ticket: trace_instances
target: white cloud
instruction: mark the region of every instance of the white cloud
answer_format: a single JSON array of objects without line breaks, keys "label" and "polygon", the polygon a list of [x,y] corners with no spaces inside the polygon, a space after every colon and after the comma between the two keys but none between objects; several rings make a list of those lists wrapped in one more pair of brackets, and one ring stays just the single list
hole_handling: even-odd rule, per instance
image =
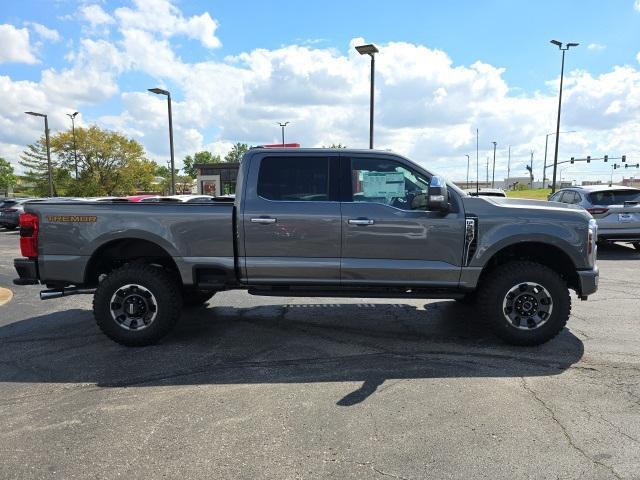
[{"label": "white cloud", "polygon": [[29,31],[25,28],[17,28],[10,24],[2,24],[0,27],[0,45],[3,45],[0,49],[0,63],[7,63],[11,62],[33,64],[38,63],[37,59],[33,53],[30,45],[29,36]]},{"label": "white cloud", "polygon": [[103,10],[102,7],[96,4],[90,4],[81,6],[78,10],[78,14],[81,19],[89,23],[93,29],[94,28],[100,26],[109,25],[115,23],[113,17]]},{"label": "white cloud", "polygon": [[134,0],[134,8],[122,7],[115,10],[115,15],[119,22],[121,28],[125,30],[142,30],[148,32],[158,33],[166,38],[176,35],[182,35],[200,41],[202,45],[208,48],[218,48],[221,44],[215,33],[218,26],[217,22],[206,12],[202,15],[185,18],[177,7],[167,0]]},{"label": "white cloud", "polygon": [[635,10],[640,12],[640,0],[635,0],[634,4],[634,8]]},{"label": "white cloud", "polygon": [[62,39],[58,31],[54,29],[51,29],[41,24],[33,22],[25,22],[25,26],[26,25],[32,28],[41,39],[49,41],[53,43],[59,42]]},{"label": "white cloud", "polygon": [[588,43],[587,49],[592,52],[600,52],[606,49],[606,46],[602,44],[596,43],[590,43],[589,45]]}]

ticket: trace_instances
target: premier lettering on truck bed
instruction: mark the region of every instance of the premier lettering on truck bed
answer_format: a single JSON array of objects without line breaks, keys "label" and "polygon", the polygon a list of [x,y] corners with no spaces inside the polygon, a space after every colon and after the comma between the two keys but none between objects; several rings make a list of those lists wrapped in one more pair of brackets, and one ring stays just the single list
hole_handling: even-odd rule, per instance
[{"label": "premier lettering on truck bed", "polygon": [[243,288],[253,295],[406,298],[449,298],[478,304],[478,315],[503,341],[520,345],[534,345],[548,341],[563,329],[571,313],[570,288],[583,300],[596,291],[598,278],[596,255],[597,226],[589,213],[576,206],[541,201],[469,196],[454,185],[400,155],[376,150],[255,148],[245,154],[240,167],[235,199],[205,203],[27,202],[20,223],[21,258],[15,260],[19,284],[43,284],[42,299],[82,293],[94,295],[93,309],[97,324],[108,337],[126,346],[152,345],[169,333],[180,317],[182,308],[205,303],[217,292]]}]

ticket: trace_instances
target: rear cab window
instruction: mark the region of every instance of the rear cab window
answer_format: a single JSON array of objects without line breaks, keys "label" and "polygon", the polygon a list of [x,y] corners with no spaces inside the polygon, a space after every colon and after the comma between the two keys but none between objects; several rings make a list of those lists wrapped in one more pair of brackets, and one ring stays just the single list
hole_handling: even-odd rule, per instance
[{"label": "rear cab window", "polygon": [[262,159],[258,176],[257,189],[258,196],[265,199],[275,201],[329,201],[329,159],[325,157],[315,157],[291,156],[289,157],[266,157]]}]

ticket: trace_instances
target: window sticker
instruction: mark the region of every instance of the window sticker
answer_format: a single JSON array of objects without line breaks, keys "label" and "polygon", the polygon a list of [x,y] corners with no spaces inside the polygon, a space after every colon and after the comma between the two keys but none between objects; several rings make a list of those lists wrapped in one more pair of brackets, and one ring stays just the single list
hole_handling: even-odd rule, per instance
[{"label": "window sticker", "polygon": [[405,194],[405,183],[404,174],[396,172],[391,173],[387,172],[362,172],[362,189],[365,197],[383,197],[387,198],[396,197],[403,197]]}]

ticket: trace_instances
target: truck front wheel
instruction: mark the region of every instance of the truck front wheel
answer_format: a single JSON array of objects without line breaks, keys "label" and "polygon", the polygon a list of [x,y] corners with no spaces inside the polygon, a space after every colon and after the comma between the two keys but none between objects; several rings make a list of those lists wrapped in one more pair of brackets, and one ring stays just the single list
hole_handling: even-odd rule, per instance
[{"label": "truck front wheel", "polygon": [[560,275],[544,265],[525,261],[515,261],[500,266],[487,274],[478,290],[478,301],[481,313],[496,335],[508,343],[516,345],[538,345],[544,343],[557,335],[566,325],[571,309],[571,300],[566,283]]},{"label": "truck front wheel", "polygon": [[95,292],[93,304],[94,316],[99,327],[107,336],[116,342],[128,346],[143,346],[155,344],[172,329],[180,316],[182,304],[181,290],[175,279],[162,269],[151,265],[129,264],[115,270],[102,280]]}]

